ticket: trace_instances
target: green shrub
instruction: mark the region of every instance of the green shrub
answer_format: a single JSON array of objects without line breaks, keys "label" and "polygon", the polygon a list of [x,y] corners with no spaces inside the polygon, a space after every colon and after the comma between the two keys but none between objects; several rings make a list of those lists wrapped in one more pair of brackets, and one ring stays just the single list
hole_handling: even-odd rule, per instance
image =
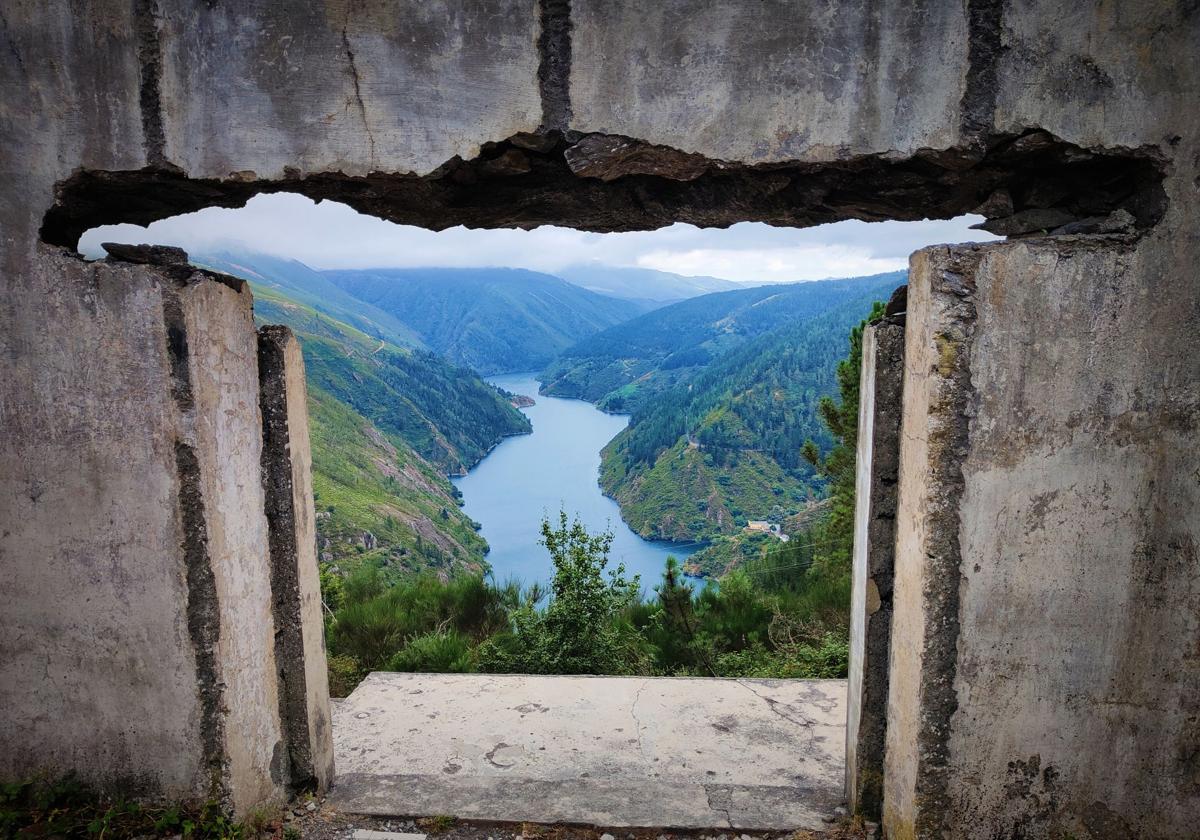
[{"label": "green shrub", "polygon": [[468,673],[476,670],[470,639],[455,631],[435,631],[418,636],[407,643],[387,664],[387,670],[406,672],[460,673]]},{"label": "green shrub", "polygon": [[605,575],[612,532],[592,536],[579,520],[568,524],[566,513],[560,513],[558,527],[552,527],[549,519],[542,522],[542,543],[550,553],[555,568],[551,600],[543,612],[526,603],[513,614],[512,630],[485,642],[479,650],[481,670],[495,672],[551,674],[624,674],[649,672],[650,655],[643,637],[623,615],[627,608],[639,601],[640,579],[625,580],[623,564]]},{"label": "green shrub", "polygon": [[329,688],[331,696],[339,698],[347,697],[365,676],[365,672],[357,660],[350,656],[330,654],[327,658],[327,668],[329,676]]}]

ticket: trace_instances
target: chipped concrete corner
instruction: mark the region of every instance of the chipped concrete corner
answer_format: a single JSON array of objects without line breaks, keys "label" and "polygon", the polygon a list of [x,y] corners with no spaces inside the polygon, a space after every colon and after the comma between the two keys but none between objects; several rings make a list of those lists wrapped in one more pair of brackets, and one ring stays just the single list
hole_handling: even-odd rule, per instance
[{"label": "chipped concrete corner", "polygon": [[[1188,2],[848,2],[837,8],[775,0],[752,3],[615,0],[365,0],[356,4],[138,2],[7,4],[0,65],[16,108],[0,109],[0,230],[0,549],[7,574],[0,606],[0,775],[73,770],[102,788],[162,799],[217,795],[236,809],[286,796],[290,774],[322,781],[321,678],[313,609],[296,375],[263,403],[248,291],[174,262],[178,255],[127,250],[88,264],[73,252],[86,227],[241,204],[259,192],[288,190],[427,227],[569,225],[596,230],[648,229],[680,221],[716,226],[751,220],[800,226],[845,219],[911,219],[979,212],[1009,243],[927,250],[914,256],[905,352],[883,789],[889,838],[1187,837],[1200,810],[1200,481],[1200,353],[1196,352],[1200,95],[1200,16]],[[272,575],[294,567],[282,606]],[[290,459],[278,454],[285,413]],[[703,807],[728,807],[720,791]]]},{"label": "chipped concrete corner", "polygon": [[333,780],[334,764],[331,716],[323,632],[323,619],[318,567],[304,368],[299,342],[287,327],[263,326],[258,335],[259,368],[263,427],[263,483],[266,490],[266,511],[269,527],[276,660],[279,668],[281,715],[285,729],[293,788],[327,789]]},{"label": "chipped concrete corner", "polygon": [[[850,811],[878,822],[882,808],[889,655],[892,615],[897,484],[899,468],[899,444],[904,366],[904,309],[901,303],[889,307],[887,317],[866,327],[863,334],[858,439],[854,541],[852,571],[846,785],[846,795]],[[893,300],[903,300],[903,294],[895,294]]]}]

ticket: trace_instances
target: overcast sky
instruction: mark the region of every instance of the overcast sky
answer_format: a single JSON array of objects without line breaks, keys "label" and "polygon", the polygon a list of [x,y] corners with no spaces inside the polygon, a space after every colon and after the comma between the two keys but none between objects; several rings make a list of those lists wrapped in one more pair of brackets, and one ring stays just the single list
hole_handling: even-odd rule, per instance
[{"label": "overcast sky", "polygon": [[522,267],[551,273],[568,265],[584,263],[642,267],[688,275],[709,275],[747,283],[784,282],[870,274],[905,268],[910,252],[930,244],[990,240],[996,238],[968,227],[982,218],[967,216],[948,221],[862,223],[849,221],[800,230],[746,222],[721,231],[680,224],[649,232],[598,234],[547,226],[532,231],[452,229],[438,233],[378,220],[334,202],[317,203],[295,194],[257,195],[242,209],[213,208],[157,222],[146,228],[133,225],[108,226],[90,231],[80,241],[80,250],[88,256],[101,256],[100,241],[178,245],[193,253],[226,249],[245,249],[296,259],[316,269],[391,267]]}]

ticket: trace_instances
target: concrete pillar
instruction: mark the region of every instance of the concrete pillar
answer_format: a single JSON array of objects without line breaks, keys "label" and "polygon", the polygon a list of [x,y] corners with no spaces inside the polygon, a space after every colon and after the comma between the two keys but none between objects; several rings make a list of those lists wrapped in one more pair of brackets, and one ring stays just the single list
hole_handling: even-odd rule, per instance
[{"label": "concrete pillar", "polygon": [[883,793],[884,736],[886,728],[889,644],[892,613],[892,592],[901,399],[904,368],[904,314],[900,312],[865,328],[863,335],[858,436],[854,546],[853,552],[846,758],[846,793],[850,811],[878,821]]},{"label": "concrete pillar", "polygon": [[0,411],[0,548],[6,582],[0,594],[0,777],[74,774],[93,787],[123,796],[167,800],[219,799],[237,814],[287,797],[288,761],[280,722],[267,526],[261,469],[262,441],[256,340],[249,289],[240,281],[224,282],[182,264],[150,265],[111,261],[92,264],[45,246],[22,274],[6,276],[0,319],[0,381],[5,382]]},{"label": "concrete pillar", "polygon": [[318,564],[304,365],[299,342],[286,326],[266,326],[259,330],[259,368],[263,422],[263,476],[269,525],[276,639],[275,650],[279,669],[281,710],[290,760],[292,785],[325,790],[333,780],[334,764],[329,691]]},{"label": "concrete pillar", "polygon": [[890,839],[1000,837],[1161,838],[1191,835],[1200,805],[1200,657],[1195,656],[1200,629],[1200,516],[1200,449],[1196,445],[1200,398],[1194,324],[1196,302],[1173,295],[1170,277],[1157,277],[1126,242],[1096,237],[1061,237],[973,246],[927,248],[913,256],[910,269],[885,770],[884,829]]}]

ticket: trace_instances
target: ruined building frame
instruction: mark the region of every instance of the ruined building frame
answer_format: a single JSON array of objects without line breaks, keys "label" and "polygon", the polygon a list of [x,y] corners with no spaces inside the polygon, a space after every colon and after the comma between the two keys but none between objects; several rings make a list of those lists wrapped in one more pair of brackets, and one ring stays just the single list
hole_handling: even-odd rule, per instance
[{"label": "ruined building frame", "polygon": [[299,354],[285,331],[254,332],[250,294],[242,284],[188,267],[167,251],[135,250],[91,264],[74,253],[79,234],[95,225],[150,220],[282,190],[338,200],[385,219],[430,227],[564,225],[600,231],[758,221],[781,225],[982,214],[1007,242],[928,248],[912,256],[907,308],[868,334],[870,457],[862,459],[858,550],[851,799],[880,810],[888,838],[1194,837],[1200,806],[1200,280],[1200,8],[1167,0],[856,0],[832,5],[778,0],[418,0],[190,2],[179,0],[5,0],[0,5],[0,564],[0,776],[73,770],[96,785],[161,797],[219,796],[237,813],[330,778],[328,699],[323,674]]}]

